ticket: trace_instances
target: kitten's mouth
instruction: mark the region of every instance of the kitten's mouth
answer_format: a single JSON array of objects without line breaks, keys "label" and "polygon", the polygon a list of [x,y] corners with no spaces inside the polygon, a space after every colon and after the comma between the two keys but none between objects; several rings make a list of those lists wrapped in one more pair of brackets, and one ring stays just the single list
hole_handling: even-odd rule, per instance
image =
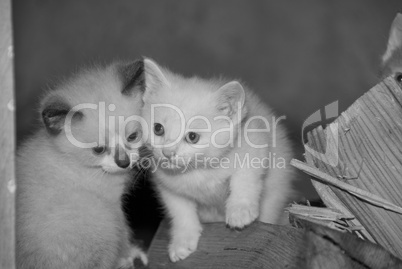
[{"label": "kitten's mouth", "polygon": [[132,170],[131,166],[130,168],[128,168],[112,167],[102,167],[102,171],[109,174],[124,174],[128,173]]}]

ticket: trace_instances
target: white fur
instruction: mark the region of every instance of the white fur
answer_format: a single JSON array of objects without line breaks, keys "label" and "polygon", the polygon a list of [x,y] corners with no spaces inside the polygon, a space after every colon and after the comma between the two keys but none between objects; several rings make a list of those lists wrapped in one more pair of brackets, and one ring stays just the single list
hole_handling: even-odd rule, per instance
[{"label": "white fur", "polygon": [[[64,129],[59,135],[50,135],[43,126],[33,137],[29,139],[19,148],[17,158],[17,203],[16,228],[17,242],[16,251],[18,268],[43,269],[59,269],[63,268],[86,269],[91,268],[104,269],[117,268],[117,266],[132,267],[134,258],[139,257],[146,263],[147,259],[145,253],[130,243],[130,231],[121,207],[121,197],[131,179],[130,170],[118,167],[113,160],[116,144],[109,148],[109,152],[99,156],[94,155],[92,150],[75,147],[68,141]],[[140,112],[141,98],[137,95],[130,97],[121,95],[122,84],[117,77],[114,65],[109,67],[85,71],[46,95],[43,104],[51,100],[64,100],[72,106],[82,103],[110,102],[118,105],[116,110],[106,114],[126,117]],[[72,123],[72,131],[78,140],[84,142],[98,141],[98,113],[91,110],[83,110],[84,117]],[[126,137],[118,137],[116,130],[109,130],[107,139],[118,141]],[[138,129],[137,125],[128,125],[126,132]]]},{"label": "white fur", "polygon": [[[183,259],[196,250],[202,227],[201,222],[225,221],[231,228],[243,228],[258,218],[262,222],[281,223],[284,206],[288,203],[292,191],[290,186],[292,171],[288,162],[291,157],[292,149],[282,125],[277,125],[275,132],[250,133],[249,137],[254,144],[269,144],[269,148],[254,148],[247,144],[244,136],[245,122],[254,116],[263,116],[271,122],[272,111],[249,90],[242,87],[240,83],[220,80],[205,80],[198,78],[185,78],[159,66],[151,60],[145,59],[146,89],[144,97],[143,115],[148,122],[150,127],[148,140],[155,159],[163,158],[162,150],[156,145],[166,145],[176,140],[180,141],[174,146],[169,145],[169,150],[179,157],[186,157],[187,161],[179,161],[177,166],[157,167],[153,179],[168,214],[172,218],[171,241],[169,247],[169,256],[173,262]],[[171,104],[181,109],[187,122],[192,116],[203,116],[211,121],[211,131],[201,134],[199,143],[206,143],[212,138],[211,133],[230,126],[225,120],[212,120],[216,116],[230,116],[235,122],[242,122],[234,127],[241,127],[233,134],[235,141],[240,140],[241,146],[236,145],[219,148],[212,145],[201,149],[184,141],[186,132],[180,134],[180,116],[172,110],[162,108],[159,112],[155,110],[155,119],[151,120],[151,104]],[[241,159],[248,155],[250,159],[267,157],[270,153],[286,159],[286,168],[267,169],[263,168],[241,167],[235,165],[237,157]],[[215,168],[209,163],[204,167],[180,169],[191,163],[197,153],[201,153],[206,157],[230,160],[228,166]],[[153,122],[161,123],[165,129],[164,136],[155,136],[153,132]],[[230,141],[230,134],[221,133],[217,139],[222,146],[225,141]],[[264,127],[261,122],[251,121],[249,128],[262,130]],[[239,111],[234,105],[239,103],[242,105]],[[275,135],[276,147],[272,146]],[[197,128],[207,128],[201,124]]]}]

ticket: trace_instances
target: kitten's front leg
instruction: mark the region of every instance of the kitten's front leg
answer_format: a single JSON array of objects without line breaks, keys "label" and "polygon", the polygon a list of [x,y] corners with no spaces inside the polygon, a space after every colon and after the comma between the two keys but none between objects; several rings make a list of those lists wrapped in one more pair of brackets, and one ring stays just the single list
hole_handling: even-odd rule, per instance
[{"label": "kitten's front leg", "polygon": [[118,264],[118,269],[130,269],[134,268],[134,262],[136,259],[140,259],[143,265],[147,265],[148,263],[148,259],[147,255],[141,247],[131,242],[131,231],[127,224],[126,226],[125,224],[125,232],[123,238],[123,244],[122,257],[119,259]]},{"label": "kitten's front leg", "polygon": [[136,259],[140,259],[144,266],[148,264],[148,258],[145,252],[139,247],[133,244],[129,244],[127,251],[127,253],[124,258],[121,258],[118,263],[118,269],[130,269],[135,268],[134,266],[134,262]]},{"label": "kitten's front leg", "polygon": [[197,214],[197,205],[192,201],[178,195],[174,194],[167,190],[160,188],[160,193],[169,215],[172,219],[171,238],[168,251],[171,262],[175,262],[184,259],[196,250],[198,243],[198,241],[202,231],[202,227]]},{"label": "kitten's front leg", "polygon": [[260,174],[264,172],[259,169],[251,169],[243,168],[232,175],[230,182],[230,194],[226,202],[226,223],[229,227],[241,229],[250,224],[259,216],[259,206],[263,183]]}]

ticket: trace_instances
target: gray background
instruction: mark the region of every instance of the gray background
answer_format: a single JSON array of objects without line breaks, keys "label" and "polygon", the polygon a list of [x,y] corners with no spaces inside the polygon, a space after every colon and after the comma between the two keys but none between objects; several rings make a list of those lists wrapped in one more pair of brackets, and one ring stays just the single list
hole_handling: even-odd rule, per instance
[{"label": "gray background", "polygon": [[[281,114],[287,116],[286,122],[296,143],[301,146],[301,126],[308,116],[338,99],[341,112],[378,81],[380,58],[385,49],[390,25],[396,13],[402,11],[402,0],[385,1],[375,0],[331,1],[317,0],[292,1],[230,0],[207,1],[203,0],[155,1],[70,0],[66,1],[36,0],[14,0],[13,5],[16,70],[17,122],[19,140],[32,132],[36,116],[37,101],[41,91],[49,87],[56,81],[68,75],[82,65],[95,62],[106,62],[116,59],[136,59],[142,55],[154,58],[158,62],[186,75],[197,74],[203,76],[224,75],[244,80]],[[308,199],[316,197],[306,180],[297,186]]]}]

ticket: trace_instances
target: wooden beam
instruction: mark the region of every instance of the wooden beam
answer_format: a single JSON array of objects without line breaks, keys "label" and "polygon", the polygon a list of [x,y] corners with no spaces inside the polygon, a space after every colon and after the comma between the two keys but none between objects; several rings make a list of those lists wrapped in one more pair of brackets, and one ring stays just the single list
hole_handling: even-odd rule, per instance
[{"label": "wooden beam", "polygon": [[0,124],[1,128],[0,135],[0,147],[1,151],[0,172],[0,268],[4,268],[11,269],[15,268],[15,193],[16,187],[15,180],[14,159],[15,155],[14,102],[13,50],[12,41],[11,6],[11,0],[2,0],[0,3],[0,96]]},{"label": "wooden beam", "polygon": [[168,221],[164,220],[160,226],[151,245],[149,252],[150,268],[156,268],[182,269],[193,268],[201,269],[214,268],[282,268],[295,268],[294,265],[303,263],[304,256],[300,248],[303,243],[303,230],[285,226],[273,225],[257,222],[254,223],[242,231],[233,230],[226,228],[225,223],[214,223],[204,224],[204,230],[198,246],[197,251],[184,260],[176,263],[170,262],[167,251],[169,239],[169,226]]},{"label": "wooden beam", "polygon": [[167,251],[169,240],[169,225],[167,220],[163,221],[151,245],[149,252],[150,263],[148,268],[154,269],[188,269],[192,268],[203,269],[218,268],[222,269],[247,268],[346,268],[402,268],[402,261],[397,258],[378,245],[359,239],[350,233],[341,232],[321,226],[306,220],[294,218],[298,226],[304,229],[297,229],[293,227],[268,224],[259,222],[255,222],[241,231],[236,231],[226,228],[225,223],[214,223],[204,224],[204,229],[197,250],[184,260],[174,263],[170,262]]}]

